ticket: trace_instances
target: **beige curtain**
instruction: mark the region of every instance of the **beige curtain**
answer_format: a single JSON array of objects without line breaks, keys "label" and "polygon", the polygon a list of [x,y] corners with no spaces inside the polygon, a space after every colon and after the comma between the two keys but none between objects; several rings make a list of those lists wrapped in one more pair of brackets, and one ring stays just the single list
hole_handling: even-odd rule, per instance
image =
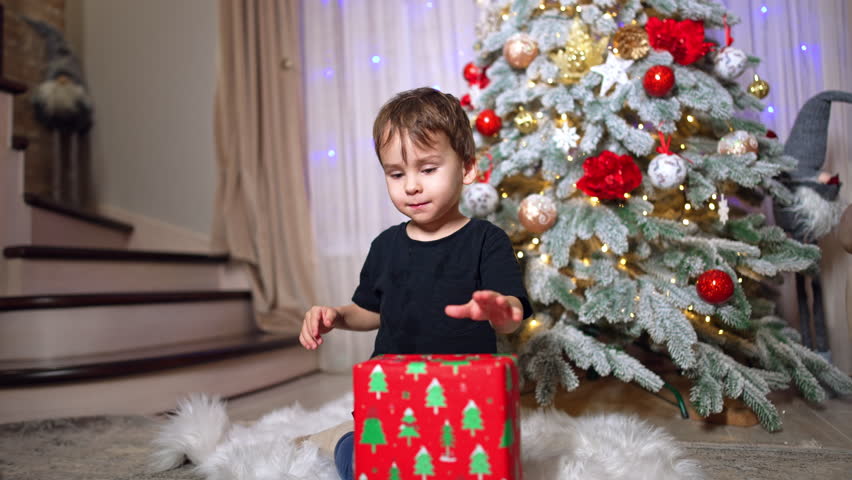
[{"label": "beige curtain", "polygon": [[228,252],[233,258],[246,263],[251,274],[257,323],[263,331],[298,332],[305,311],[314,301],[314,255],[306,187],[304,113],[299,34],[299,0],[220,0],[220,57],[214,119],[219,176],[213,234],[214,247]]}]

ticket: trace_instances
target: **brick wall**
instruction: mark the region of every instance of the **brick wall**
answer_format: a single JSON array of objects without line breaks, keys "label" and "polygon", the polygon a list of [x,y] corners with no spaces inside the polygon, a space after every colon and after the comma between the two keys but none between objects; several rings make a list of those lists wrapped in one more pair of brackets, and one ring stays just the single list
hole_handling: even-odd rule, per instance
[{"label": "brick wall", "polygon": [[[44,43],[41,37],[27,24],[16,16],[23,15],[49,24],[64,32],[65,28],[65,0],[1,0],[5,7],[3,54],[3,75],[7,78],[25,84],[30,90],[43,80],[44,54]],[[14,106],[13,133],[27,137],[30,142],[26,154],[26,191],[42,195],[49,195],[51,191],[51,178],[53,151],[53,134],[35,121],[30,101],[30,92],[16,96]]]}]

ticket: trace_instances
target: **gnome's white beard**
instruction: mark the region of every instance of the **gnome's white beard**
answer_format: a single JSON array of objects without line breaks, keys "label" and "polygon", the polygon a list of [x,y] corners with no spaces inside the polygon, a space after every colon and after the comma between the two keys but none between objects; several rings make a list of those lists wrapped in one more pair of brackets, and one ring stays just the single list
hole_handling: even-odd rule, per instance
[{"label": "gnome's white beard", "polygon": [[87,93],[81,85],[71,82],[60,82],[56,80],[50,80],[44,82],[39,85],[34,93],[34,100],[42,105],[46,113],[51,116],[72,114],[77,113],[81,106],[89,107],[91,102]]},{"label": "gnome's white beard", "polygon": [[800,186],[795,193],[795,201],[787,208],[797,219],[797,229],[801,228],[804,238],[810,240],[816,240],[829,233],[839,221],[843,208],[839,201],[828,201],[811,188]]}]

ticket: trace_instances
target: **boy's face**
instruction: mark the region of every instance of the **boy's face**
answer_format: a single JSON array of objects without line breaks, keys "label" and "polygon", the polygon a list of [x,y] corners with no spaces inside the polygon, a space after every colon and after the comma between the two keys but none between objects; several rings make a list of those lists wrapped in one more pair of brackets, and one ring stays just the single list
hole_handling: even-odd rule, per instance
[{"label": "boy's face", "polygon": [[[476,173],[473,161],[464,162],[452,148],[446,135],[442,132],[433,134],[433,144],[429,147],[420,148],[412,142],[408,135],[395,135],[381,151],[381,158],[389,195],[396,208],[419,226],[428,227],[440,227],[443,222],[457,218],[460,199],[463,185],[472,183],[475,179]],[[406,150],[406,161],[403,161],[402,148]]]}]

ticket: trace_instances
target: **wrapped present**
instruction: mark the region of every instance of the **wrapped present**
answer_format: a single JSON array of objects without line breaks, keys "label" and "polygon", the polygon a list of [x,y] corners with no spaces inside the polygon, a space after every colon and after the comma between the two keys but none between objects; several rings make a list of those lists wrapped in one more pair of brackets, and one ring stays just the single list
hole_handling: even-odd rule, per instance
[{"label": "wrapped present", "polygon": [[353,377],[355,401],[355,480],[470,480],[521,480],[520,445],[519,375],[514,355],[383,355],[353,366]]}]

